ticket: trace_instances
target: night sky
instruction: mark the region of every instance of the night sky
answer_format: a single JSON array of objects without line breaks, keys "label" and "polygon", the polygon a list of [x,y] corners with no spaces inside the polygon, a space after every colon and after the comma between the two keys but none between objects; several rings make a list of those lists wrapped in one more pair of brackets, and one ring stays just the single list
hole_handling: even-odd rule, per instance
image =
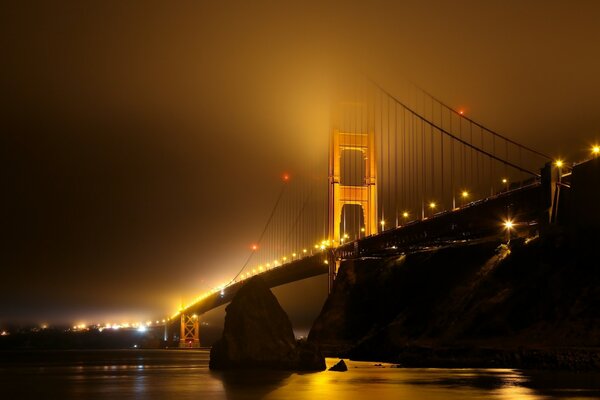
[{"label": "night sky", "polygon": [[581,159],[600,136],[600,3],[593,1],[501,1],[403,2],[392,7],[386,2],[367,2],[355,6],[345,2],[149,2],[25,2],[0,6],[1,92],[0,179],[2,186],[0,220],[3,236],[0,254],[0,321],[63,322],[153,317],[169,314],[184,300],[220,283],[238,271],[266,221],[281,184],[281,173],[304,174],[322,165],[327,156],[330,81],[341,71],[350,67],[365,73],[393,93],[407,79],[453,107],[464,109],[468,116],[526,145],[573,162]]}]

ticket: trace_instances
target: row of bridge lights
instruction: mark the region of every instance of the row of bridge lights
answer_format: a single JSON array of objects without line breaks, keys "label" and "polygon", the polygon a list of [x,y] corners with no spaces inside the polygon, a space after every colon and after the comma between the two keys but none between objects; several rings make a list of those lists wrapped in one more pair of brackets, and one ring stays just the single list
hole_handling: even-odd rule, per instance
[{"label": "row of bridge lights", "polygon": [[[600,145],[593,145],[590,150],[592,157],[596,158],[600,157]],[[470,193],[466,190],[460,191],[460,197],[465,201],[470,197]],[[565,162],[561,159],[557,159],[554,164],[557,168],[561,168],[565,166]],[[427,205],[429,209],[433,212],[437,207],[437,203],[434,201],[430,201]],[[514,223],[508,219],[504,224],[506,229],[510,230],[514,228]],[[506,187],[507,191],[509,187],[509,180],[506,178],[502,178],[501,181]],[[402,216],[406,221],[410,215],[408,211],[403,211]],[[380,222],[380,224],[383,231],[385,228],[386,222],[383,218]],[[361,228],[361,232],[365,232],[365,227]]]},{"label": "row of bridge lights", "polygon": [[[240,275],[240,279],[237,281],[242,281],[256,275],[280,266],[284,264],[288,261],[288,257],[284,256],[280,260],[276,259],[271,263],[266,263],[264,266],[260,265],[247,273]],[[194,304],[205,299],[210,296],[220,292],[221,297],[225,295],[224,291],[229,285],[229,283],[219,285],[204,293],[194,298],[190,304]],[[295,259],[299,259],[299,257],[307,255],[308,251],[307,249],[303,249],[301,254],[294,252],[291,255],[291,262]],[[181,306],[177,312],[172,315],[169,319],[175,318],[189,307],[190,306]],[[319,249],[323,249],[330,245],[324,241],[320,244],[315,245],[315,248]],[[258,246],[253,244],[250,248],[254,251],[258,250]]]},{"label": "row of bridge lights", "polygon": [[[288,262],[288,260],[293,261],[307,255],[308,251],[307,249],[303,249],[301,253],[293,252],[289,260],[287,256],[283,256],[280,260],[276,259],[271,263],[267,263],[263,265],[259,265],[258,267],[253,269],[247,273],[239,275],[242,280],[249,278],[257,274],[264,272],[273,268],[278,267]],[[259,248],[257,247],[259,246],[253,245],[251,250],[255,251]],[[315,248],[320,248],[319,245],[315,245]]]}]

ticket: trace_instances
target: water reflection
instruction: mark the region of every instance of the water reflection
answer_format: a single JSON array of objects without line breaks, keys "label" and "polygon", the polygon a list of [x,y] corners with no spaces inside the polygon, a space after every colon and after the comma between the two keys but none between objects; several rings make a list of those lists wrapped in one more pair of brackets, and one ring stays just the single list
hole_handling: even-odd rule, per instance
[{"label": "water reflection", "polygon": [[222,381],[227,400],[234,400],[257,399],[263,398],[271,392],[281,387],[285,387],[287,383],[286,381],[292,374],[291,372],[281,371],[270,371],[267,373],[257,370],[251,370],[247,371],[239,371],[211,372],[212,377]]},{"label": "water reflection", "polygon": [[[120,352],[61,352],[0,354],[0,391],[2,398],[39,399],[152,399],[225,399],[230,400],[330,398],[383,400],[390,399],[464,400],[487,399],[535,400],[548,398],[577,399],[600,398],[600,373],[528,372],[506,369],[402,369],[386,364],[378,366],[372,363],[348,362],[349,371],[343,372],[299,373],[254,371],[210,372],[208,368],[208,351],[142,351],[136,350]],[[338,360],[327,359],[328,367]]]}]

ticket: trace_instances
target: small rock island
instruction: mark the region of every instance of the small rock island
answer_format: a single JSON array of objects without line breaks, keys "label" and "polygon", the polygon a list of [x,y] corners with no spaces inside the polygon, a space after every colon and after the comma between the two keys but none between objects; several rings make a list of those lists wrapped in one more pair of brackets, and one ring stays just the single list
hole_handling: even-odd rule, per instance
[{"label": "small rock island", "polygon": [[316,344],[303,341],[296,341],[289,317],[282,308],[274,295],[260,277],[254,277],[246,282],[240,289],[227,307],[223,333],[221,338],[211,348],[209,368],[213,370],[252,369],[263,369],[309,371],[321,371],[326,369],[325,360]]}]

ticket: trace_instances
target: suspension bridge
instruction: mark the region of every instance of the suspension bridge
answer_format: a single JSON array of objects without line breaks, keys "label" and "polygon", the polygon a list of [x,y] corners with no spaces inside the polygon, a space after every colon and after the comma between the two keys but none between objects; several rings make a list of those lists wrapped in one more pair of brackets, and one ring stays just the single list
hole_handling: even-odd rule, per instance
[{"label": "suspension bridge", "polygon": [[549,156],[500,134],[467,117],[462,110],[455,110],[423,91],[413,91],[406,99],[395,96],[373,82],[363,82],[345,86],[334,103],[331,121],[328,170],[302,176],[282,175],[281,188],[264,228],[239,272],[228,282],[201,295],[182,307],[165,322],[165,341],[179,341],[181,347],[199,347],[199,321],[203,313],[229,302],[246,279],[259,275],[272,287],[327,273],[331,288],[341,261],[350,258],[391,256],[420,248],[501,235],[535,234],[541,225],[556,220],[561,189],[568,188],[569,171],[561,161],[553,161]]}]

